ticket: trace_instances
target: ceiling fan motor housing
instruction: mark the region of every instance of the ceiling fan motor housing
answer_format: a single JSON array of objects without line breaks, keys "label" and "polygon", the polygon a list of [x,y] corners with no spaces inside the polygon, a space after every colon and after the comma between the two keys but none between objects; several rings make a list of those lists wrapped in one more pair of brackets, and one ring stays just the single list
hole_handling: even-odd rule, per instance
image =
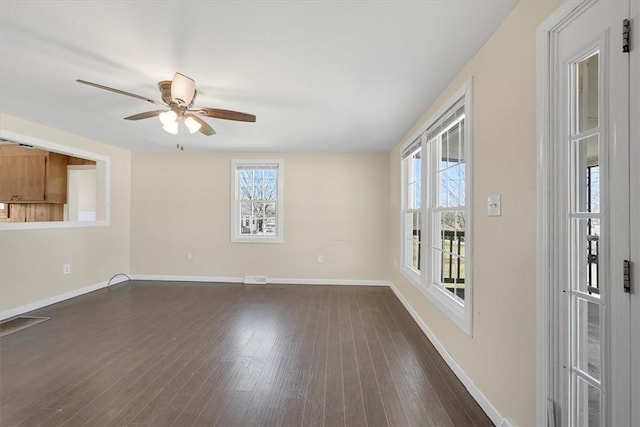
[{"label": "ceiling fan motor housing", "polygon": [[[173,104],[180,104],[177,100],[172,97],[172,90],[171,92],[172,80],[164,80],[159,82],[158,83],[158,87],[160,91],[163,102],[169,106]],[[190,103],[187,105],[183,104],[179,106],[186,108],[190,108],[195,100],[197,95],[197,90],[194,89],[192,98]]]}]

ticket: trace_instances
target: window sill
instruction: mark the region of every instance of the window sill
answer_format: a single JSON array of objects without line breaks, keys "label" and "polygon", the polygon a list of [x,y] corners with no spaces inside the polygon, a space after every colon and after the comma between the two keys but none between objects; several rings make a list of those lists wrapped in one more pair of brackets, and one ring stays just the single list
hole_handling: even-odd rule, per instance
[{"label": "window sill", "polygon": [[109,221],[53,221],[49,222],[27,222],[5,223],[0,223],[0,231],[27,230],[47,229],[68,228],[82,228],[106,226],[110,225]]},{"label": "window sill", "polygon": [[448,292],[434,285],[422,285],[418,287],[424,295],[442,312],[454,323],[464,331],[468,336],[472,337],[471,318],[470,313],[467,313],[467,308],[448,294]]},{"label": "window sill", "polygon": [[283,243],[283,236],[231,236],[231,243],[268,243],[266,244],[273,243]]}]

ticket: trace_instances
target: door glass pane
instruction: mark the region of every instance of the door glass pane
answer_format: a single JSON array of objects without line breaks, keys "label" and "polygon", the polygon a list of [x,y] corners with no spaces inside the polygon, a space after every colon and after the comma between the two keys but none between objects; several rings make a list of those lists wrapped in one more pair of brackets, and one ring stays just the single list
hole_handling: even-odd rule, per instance
[{"label": "door glass pane", "polygon": [[573,241],[571,247],[572,256],[574,268],[573,273],[573,289],[599,297],[600,293],[599,273],[600,257],[600,220],[597,218],[579,218],[572,221],[572,231]]},{"label": "door glass pane", "polygon": [[577,96],[576,109],[578,133],[597,127],[599,120],[598,114],[599,82],[598,76],[599,72],[599,53],[595,54],[577,64]]},{"label": "door glass pane", "polygon": [[581,378],[577,376],[576,404],[577,414],[576,425],[581,426],[600,426],[601,408],[601,393],[599,389],[593,386]]},{"label": "door glass pane", "polygon": [[575,202],[575,210],[578,212],[589,212],[596,213],[600,212],[600,170],[599,147],[599,135],[596,134],[590,137],[573,142],[573,164],[575,181],[575,191],[573,195]]},{"label": "door glass pane", "polygon": [[582,371],[587,373],[595,379],[600,380],[601,376],[601,319],[600,304],[593,303],[579,298],[577,300],[577,322],[576,329],[577,339],[576,366]]}]

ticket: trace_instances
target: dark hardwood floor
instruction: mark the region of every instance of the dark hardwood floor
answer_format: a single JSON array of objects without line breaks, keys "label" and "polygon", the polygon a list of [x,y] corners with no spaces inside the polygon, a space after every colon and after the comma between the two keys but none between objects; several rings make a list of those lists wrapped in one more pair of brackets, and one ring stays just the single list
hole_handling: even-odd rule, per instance
[{"label": "dark hardwood floor", "polygon": [[308,426],[452,426],[493,425],[442,359],[388,287],[367,287],[213,284],[132,281],[28,313],[52,318],[48,321],[0,338],[0,426]]}]

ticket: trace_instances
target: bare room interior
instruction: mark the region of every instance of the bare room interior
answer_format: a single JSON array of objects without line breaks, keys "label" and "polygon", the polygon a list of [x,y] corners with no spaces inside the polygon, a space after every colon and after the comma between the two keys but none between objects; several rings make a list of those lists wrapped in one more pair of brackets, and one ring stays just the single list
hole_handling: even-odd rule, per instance
[{"label": "bare room interior", "polygon": [[636,0],[212,1],[0,1],[0,426],[629,426],[640,425],[640,308],[637,272],[640,250],[640,179],[638,51],[640,4]]}]

